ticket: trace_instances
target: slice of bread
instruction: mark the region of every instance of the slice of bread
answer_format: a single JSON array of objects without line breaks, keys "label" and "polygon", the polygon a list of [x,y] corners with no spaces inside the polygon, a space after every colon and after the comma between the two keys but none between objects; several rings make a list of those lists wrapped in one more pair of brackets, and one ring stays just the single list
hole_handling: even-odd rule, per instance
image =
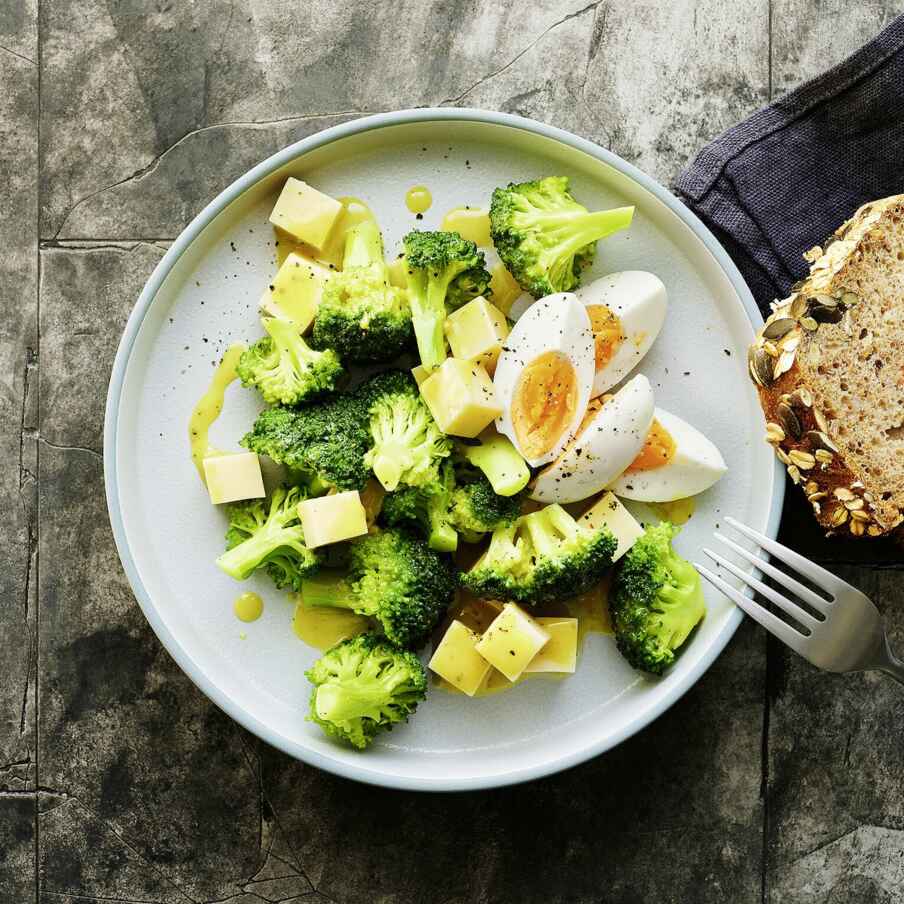
[{"label": "slice of bread", "polygon": [[904,519],[904,194],[864,205],[822,245],[803,255],[812,264],[809,276],[794,286],[793,295],[773,305],[773,311],[749,351],[749,365],[767,421],[767,437],[795,483],[802,486],[820,524],[830,532],[862,537],[878,537],[892,532]]}]

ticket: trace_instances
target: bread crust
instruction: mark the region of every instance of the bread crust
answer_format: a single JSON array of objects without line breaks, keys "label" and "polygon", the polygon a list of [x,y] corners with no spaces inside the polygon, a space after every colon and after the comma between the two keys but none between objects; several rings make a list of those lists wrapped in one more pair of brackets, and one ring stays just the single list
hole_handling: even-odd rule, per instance
[{"label": "bread crust", "polygon": [[803,255],[811,264],[810,275],[794,286],[791,296],[773,305],[773,311],[749,349],[749,367],[767,423],[766,436],[793,482],[803,489],[818,522],[830,534],[842,534],[857,538],[877,538],[900,530],[904,517],[897,505],[885,499],[892,494],[877,492],[876,480],[859,473],[855,458],[838,438],[833,424],[816,402],[814,362],[819,363],[819,329],[838,330],[860,299],[850,288],[857,286],[865,258],[871,261],[892,257],[886,238],[886,226],[893,219],[897,225],[904,216],[904,194],[865,204],[824,243]]}]

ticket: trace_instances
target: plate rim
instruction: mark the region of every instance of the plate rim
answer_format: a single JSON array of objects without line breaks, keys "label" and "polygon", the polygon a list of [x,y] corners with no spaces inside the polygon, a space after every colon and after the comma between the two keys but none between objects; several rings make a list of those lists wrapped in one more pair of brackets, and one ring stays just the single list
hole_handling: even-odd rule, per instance
[{"label": "plate rim", "polygon": [[[396,789],[426,791],[466,791],[507,786],[559,773],[608,751],[644,728],[667,710],[696,683],[720,655],[744,618],[736,606],[702,658],[672,686],[663,700],[604,739],[543,762],[509,772],[467,778],[419,777],[390,774],[368,768],[365,761],[350,764],[298,745],[234,703],[197,665],[192,657],[165,625],[141,578],[129,546],[120,504],[116,454],[119,410],[127,367],[141,326],[163,282],[184,253],[222,210],[262,179],[304,153],[349,136],[387,127],[437,121],[453,121],[505,126],[537,134],[583,152],[622,173],[664,203],[697,237],[717,262],[735,290],[754,329],[762,324],[763,318],[739,270],[705,224],[659,182],[609,150],[558,127],[516,115],[473,108],[428,107],[380,113],[337,124],[291,144],[252,167],[209,202],[180,233],[149,276],[131,312],[117,348],[106,399],[103,444],[104,483],[108,512],[117,552],[135,598],[158,639],[186,676],[220,709],[253,734],[296,759],[336,775],[374,785]],[[774,461],[774,481],[766,528],[767,536],[776,537],[785,491],[782,468]]]}]

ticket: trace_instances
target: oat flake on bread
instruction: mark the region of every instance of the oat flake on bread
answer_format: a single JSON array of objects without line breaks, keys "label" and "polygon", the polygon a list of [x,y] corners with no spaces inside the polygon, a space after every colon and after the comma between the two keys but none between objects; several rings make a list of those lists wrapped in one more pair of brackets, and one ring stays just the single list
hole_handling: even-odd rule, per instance
[{"label": "oat flake on bread", "polygon": [[791,296],[773,305],[773,311],[748,352],[749,367],[766,417],[766,435],[793,481],[804,490],[819,523],[830,533],[861,537],[878,537],[893,531],[904,519],[904,194],[865,204],[824,243],[803,255],[811,264],[810,276],[795,285]]}]

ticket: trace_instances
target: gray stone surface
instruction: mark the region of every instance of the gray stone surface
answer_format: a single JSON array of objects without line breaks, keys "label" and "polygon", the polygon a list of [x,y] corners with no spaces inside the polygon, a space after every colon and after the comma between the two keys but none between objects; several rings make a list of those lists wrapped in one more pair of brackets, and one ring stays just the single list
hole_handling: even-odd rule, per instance
[{"label": "gray stone surface", "polygon": [[[897,13],[891,0],[846,4],[836,0],[609,0],[520,4],[218,0],[197,4],[127,0],[34,0],[0,4],[0,247],[0,493],[0,658],[0,901],[85,904],[99,901],[348,904],[501,904],[681,902],[884,904],[904,898],[904,798],[899,731],[904,705],[897,688],[875,677],[840,678],[819,674],[745,624],[711,672],[659,721],[605,757],[524,788],[436,797],[367,788],[318,772],[271,749],[220,714],[175,667],[144,622],[119,565],[106,515],[100,455],[104,394],[116,343],[135,296],[169,242],[212,196],[259,159],[302,136],[364,112],[432,104],[470,105],[516,112],[567,127],[612,149],[667,182],[702,143],[770,98],[840,59]],[[824,562],[848,562],[842,573],[878,599],[904,648],[904,598],[896,550],[829,545],[817,537],[797,504],[789,501],[783,536]]]}]

